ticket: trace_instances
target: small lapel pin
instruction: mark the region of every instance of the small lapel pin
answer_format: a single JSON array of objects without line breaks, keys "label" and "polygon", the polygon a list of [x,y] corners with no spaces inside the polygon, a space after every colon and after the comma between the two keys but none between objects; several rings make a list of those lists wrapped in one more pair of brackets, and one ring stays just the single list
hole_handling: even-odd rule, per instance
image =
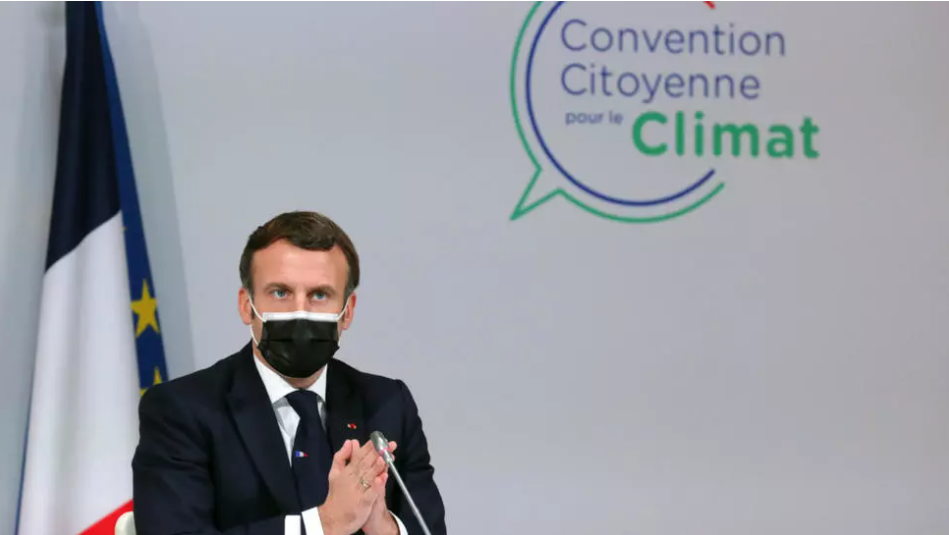
[{"label": "small lapel pin", "polygon": [[304,458],[308,456],[305,452],[298,450],[294,452],[294,456],[297,458]]},{"label": "small lapel pin", "polygon": [[347,426],[347,428],[351,430],[355,430],[357,427],[355,423],[348,423]]}]

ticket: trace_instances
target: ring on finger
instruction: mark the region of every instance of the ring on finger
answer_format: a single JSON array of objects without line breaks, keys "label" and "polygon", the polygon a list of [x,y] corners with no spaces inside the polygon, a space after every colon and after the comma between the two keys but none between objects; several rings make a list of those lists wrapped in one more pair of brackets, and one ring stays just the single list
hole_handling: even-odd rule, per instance
[{"label": "ring on finger", "polygon": [[364,479],[366,478],[360,478],[359,482],[361,486],[365,489],[369,489],[371,486],[371,484]]}]

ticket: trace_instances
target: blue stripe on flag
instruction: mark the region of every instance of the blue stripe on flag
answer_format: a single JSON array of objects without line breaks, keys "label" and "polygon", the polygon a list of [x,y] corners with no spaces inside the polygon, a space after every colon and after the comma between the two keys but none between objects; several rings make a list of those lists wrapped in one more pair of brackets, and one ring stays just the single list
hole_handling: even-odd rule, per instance
[{"label": "blue stripe on flag", "polygon": [[67,50],[62,92],[56,173],[50,232],[46,264],[47,269],[78,246],[85,236],[117,214],[120,208],[119,191],[116,175],[116,164],[111,123],[107,119],[109,110],[101,44],[97,14],[91,5],[81,2],[66,3],[67,24]]},{"label": "blue stripe on flag", "polygon": [[127,133],[118,82],[113,63],[104,22],[101,3],[95,2],[104,61],[104,78],[108,93],[109,112],[111,121],[111,131],[114,143],[115,166],[123,219],[130,288],[133,301],[133,319],[135,323],[140,385],[142,390],[167,379],[163,342],[161,336],[155,289],[151,273]]}]

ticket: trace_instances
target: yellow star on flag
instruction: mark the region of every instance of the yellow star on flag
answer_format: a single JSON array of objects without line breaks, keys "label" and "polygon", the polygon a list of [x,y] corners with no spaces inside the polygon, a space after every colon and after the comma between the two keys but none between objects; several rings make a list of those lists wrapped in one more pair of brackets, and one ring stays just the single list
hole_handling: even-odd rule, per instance
[{"label": "yellow star on flag", "polygon": [[[159,369],[157,366],[154,369],[154,377],[152,386],[159,385],[162,381]],[[140,396],[144,394],[148,388],[142,388],[140,392]]]},{"label": "yellow star on flag", "polygon": [[147,280],[143,280],[143,286],[141,299],[132,302],[131,306],[134,312],[138,315],[138,319],[136,329],[136,338],[140,336],[150,325],[157,334],[159,330],[156,313],[157,313],[157,300],[151,296],[147,282]]}]

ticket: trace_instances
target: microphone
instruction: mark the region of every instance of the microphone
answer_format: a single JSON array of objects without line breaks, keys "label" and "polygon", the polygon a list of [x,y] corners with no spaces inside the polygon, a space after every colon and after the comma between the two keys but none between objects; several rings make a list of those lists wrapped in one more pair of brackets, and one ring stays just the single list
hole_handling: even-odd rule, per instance
[{"label": "microphone", "polygon": [[392,455],[388,450],[388,440],[382,432],[378,431],[371,432],[370,439],[375,449],[387,464],[395,477],[398,484],[401,488],[408,502],[411,509],[418,521],[425,535],[432,535],[426,523],[417,507],[394,464]]}]

